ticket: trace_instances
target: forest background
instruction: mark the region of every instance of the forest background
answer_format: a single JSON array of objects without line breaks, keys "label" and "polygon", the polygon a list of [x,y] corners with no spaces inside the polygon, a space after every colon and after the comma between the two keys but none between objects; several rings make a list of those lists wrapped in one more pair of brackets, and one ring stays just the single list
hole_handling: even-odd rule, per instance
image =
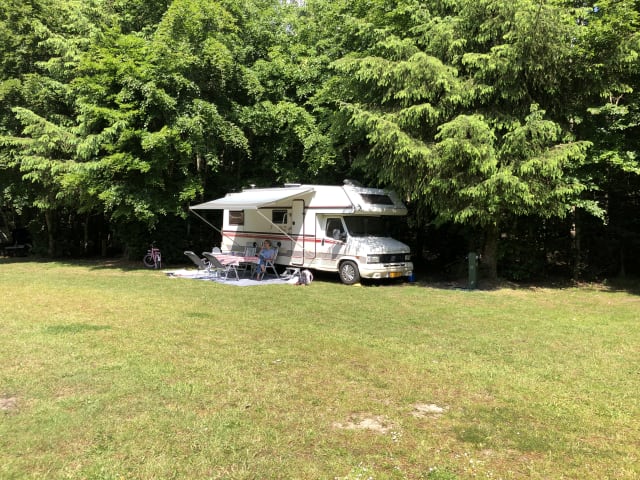
[{"label": "forest background", "polygon": [[528,281],[553,277],[595,279],[640,274],[640,164],[637,157],[640,138],[639,0],[304,0],[4,0],[0,5],[0,225],[6,230],[24,226],[32,233],[35,252],[51,256],[123,255],[137,259],[155,239],[168,260],[183,260],[182,250],[211,248],[212,230],[187,212],[189,206],[250,185],[269,186],[287,182],[337,184],[347,177],[367,185],[393,188],[405,199],[411,214],[399,238],[410,244],[417,266],[432,273],[455,275],[469,251],[480,251],[486,276]]}]

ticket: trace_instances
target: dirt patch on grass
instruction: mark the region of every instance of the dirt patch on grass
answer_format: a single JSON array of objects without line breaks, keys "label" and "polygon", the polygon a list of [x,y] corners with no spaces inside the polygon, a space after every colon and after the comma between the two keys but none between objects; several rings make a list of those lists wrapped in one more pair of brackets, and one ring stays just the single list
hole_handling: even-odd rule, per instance
[{"label": "dirt patch on grass", "polygon": [[433,404],[428,404],[418,403],[413,405],[413,409],[411,413],[414,417],[419,418],[436,418],[442,415],[447,411],[447,407],[441,407],[437,405]]},{"label": "dirt patch on grass", "polygon": [[364,414],[352,414],[345,423],[334,422],[333,427],[338,429],[355,430],[366,430],[381,434],[385,434],[393,430],[394,426],[386,417],[378,415]]},{"label": "dirt patch on grass", "polygon": [[[365,413],[351,414],[345,422],[333,422],[332,427],[337,429],[352,430],[366,430],[381,434],[385,434],[390,433],[394,436],[397,429],[395,425],[389,419],[384,416]],[[448,407],[441,407],[435,404],[417,403],[412,406],[411,415],[417,418],[438,418],[447,412]]]},{"label": "dirt patch on grass", "polygon": [[2,396],[0,399],[0,411],[4,411],[9,412],[16,411],[18,407],[18,398],[14,396]]}]

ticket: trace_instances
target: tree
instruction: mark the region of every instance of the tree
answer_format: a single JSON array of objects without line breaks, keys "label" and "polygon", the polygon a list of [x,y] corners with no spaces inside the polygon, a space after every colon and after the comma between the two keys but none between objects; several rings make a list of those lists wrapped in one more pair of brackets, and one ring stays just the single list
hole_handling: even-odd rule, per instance
[{"label": "tree", "polygon": [[[638,2],[562,2],[577,25],[572,46],[573,75],[571,79],[569,101],[571,113],[572,130],[578,138],[588,138],[593,144],[588,160],[578,174],[599,187],[594,195],[605,211],[605,225],[595,225],[577,211],[574,220],[574,252],[575,276],[581,276],[585,259],[595,274],[625,273],[625,264],[633,257],[628,253],[640,246],[640,231],[635,214],[638,204],[640,164],[638,158],[640,125],[639,88],[640,23]],[[587,259],[588,250],[593,251]]]},{"label": "tree", "polygon": [[433,209],[438,222],[453,222],[485,229],[484,261],[492,278],[497,274],[496,246],[500,229],[508,227],[508,219],[520,215],[565,216],[576,203],[598,213],[597,205],[580,197],[588,186],[574,175],[585,159],[588,143],[575,140],[562,120],[562,111],[551,119],[544,108],[556,109],[562,102],[562,87],[570,60],[570,39],[573,26],[568,24],[560,9],[539,2],[462,1],[425,6],[417,2],[399,1],[391,9],[386,2],[378,2],[361,18],[351,17],[348,22],[364,47],[362,51],[349,53],[335,63],[336,75],[327,90],[339,93],[337,108],[348,115],[350,125],[364,134],[369,145],[369,152],[361,165],[372,177],[399,190],[404,197]]},{"label": "tree", "polygon": [[119,26],[104,32],[80,66],[75,84],[80,114],[79,119],[83,139],[78,151],[84,167],[76,173],[76,183],[88,185],[90,191],[116,225],[136,223],[153,230],[160,220],[171,216],[185,217],[187,205],[203,192],[206,180],[228,157],[247,153],[246,137],[233,121],[233,95],[229,92],[236,75],[233,54],[236,28],[232,16],[219,4],[183,0],[173,2],[152,36],[121,32]]},{"label": "tree", "polygon": [[0,170],[5,171],[4,198],[14,209],[17,205],[34,207],[43,213],[48,234],[48,250],[51,255],[55,250],[56,214],[61,209],[69,207],[74,211],[78,206],[73,195],[67,195],[62,179],[73,163],[78,139],[74,131],[74,109],[70,83],[75,68],[92,32],[92,27],[84,15],[79,2],[63,2],[42,0],[29,2],[15,10],[2,10],[0,32],[12,29],[18,33],[14,36],[9,35],[7,45],[22,43],[17,49],[6,57],[2,68],[4,98],[10,101],[11,107],[0,119]]},{"label": "tree", "polygon": [[334,153],[329,139],[323,132],[318,122],[311,99],[322,80],[327,62],[318,52],[314,45],[306,41],[310,23],[307,6],[299,6],[296,2],[264,1],[254,3],[250,18],[244,21],[241,29],[245,45],[250,45],[252,49],[247,59],[247,75],[255,81],[256,88],[252,92],[252,101],[242,107],[240,121],[248,136],[251,145],[252,157],[240,175],[251,183],[264,184],[309,181],[327,173],[334,166]]}]

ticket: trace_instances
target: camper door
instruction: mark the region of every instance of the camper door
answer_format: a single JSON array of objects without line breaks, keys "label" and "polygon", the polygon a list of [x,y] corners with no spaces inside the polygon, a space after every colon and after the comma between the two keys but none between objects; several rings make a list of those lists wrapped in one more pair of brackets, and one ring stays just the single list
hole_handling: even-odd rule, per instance
[{"label": "camper door", "polygon": [[305,203],[303,199],[294,199],[292,203],[292,230],[293,244],[291,262],[292,265],[300,266],[304,265],[306,244],[305,239],[304,210],[304,205]]},{"label": "camper door", "polygon": [[347,231],[341,217],[327,217],[322,232],[323,236],[320,245],[319,257],[324,265],[328,267],[335,267],[339,258],[345,254],[346,250]]}]

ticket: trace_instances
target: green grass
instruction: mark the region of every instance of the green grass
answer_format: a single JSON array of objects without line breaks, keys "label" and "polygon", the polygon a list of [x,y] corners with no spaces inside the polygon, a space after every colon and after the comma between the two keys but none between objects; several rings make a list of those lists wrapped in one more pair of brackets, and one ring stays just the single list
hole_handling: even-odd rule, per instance
[{"label": "green grass", "polygon": [[[335,281],[316,281],[310,286],[268,285],[240,288],[193,280],[167,278],[161,272],[102,267],[97,264],[44,263],[0,260],[0,479],[60,479],[417,479],[444,480],[473,478],[512,479],[635,479],[640,477],[640,296],[632,292],[595,287],[544,289],[508,288],[472,292],[421,285],[346,287]],[[442,412],[417,411],[420,405],[436,405]]]}]

